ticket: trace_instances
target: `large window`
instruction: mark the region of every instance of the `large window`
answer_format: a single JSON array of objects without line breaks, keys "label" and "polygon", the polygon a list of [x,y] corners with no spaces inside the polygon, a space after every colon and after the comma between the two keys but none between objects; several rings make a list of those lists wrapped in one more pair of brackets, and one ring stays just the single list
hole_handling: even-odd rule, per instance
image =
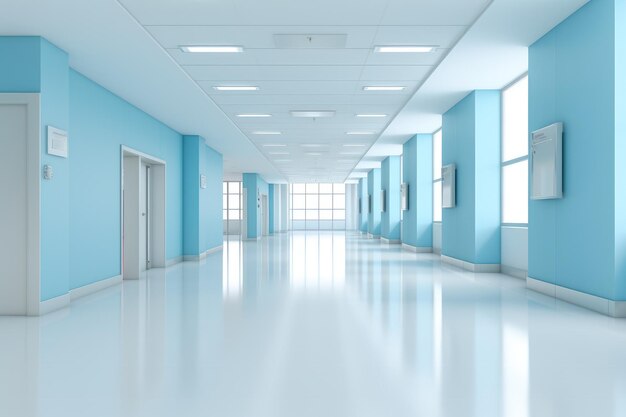
[{"label": "large window", "polygon": [[433,222],[442,222],[442,131],[441,129],[433,134]]},{"label": "large window", "polygon": [[242,192],[241,187],[241,182],[233,182],[227,181],[223,183],[223,220],[242,220],[242,207],[241,196]]},{"label": "large window", "polygon": [[529,77],[525,76],[502,91],[502,203],[502,224],[525,225],[528,221],[528,81]]},{"label": "large window", "polygon": [[326,184],[309,183],[305,184],[290,184],[290,191],[291,200],[290,211],[290,218],[292,225],[292,230],[345,230],[345,220],[346,216],[345,205],[345,184]]}]

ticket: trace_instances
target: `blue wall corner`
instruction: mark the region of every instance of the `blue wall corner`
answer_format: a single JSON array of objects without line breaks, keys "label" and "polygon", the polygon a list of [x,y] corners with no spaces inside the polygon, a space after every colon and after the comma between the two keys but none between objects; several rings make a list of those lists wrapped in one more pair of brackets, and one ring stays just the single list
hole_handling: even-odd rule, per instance
[{"label": "blue wall corner", "polygon": [[247,213],[247,239],[255,239],[262,236],[261,202],[263,194],[268,196],[268,205],[271,207],[272,203],[269,199],[269,184],[261,178],[257,173],[243,173],[243,187],[246,191],[247,199],[246,205]]},{"label": "blue wall corner", "polygon": [[269,216],[269,233],[272,234],[274,233],[274,197],[276,184],[269,184],[268,187],[268,194]]},{"label": "blue wall corner", "polygon": [[367,233],[368,229],[368,192],[367,177],[359,179],[357,189],[358,187],[358,198],[360,202],[360,212],[358,218],[358,229],[363,233]]},{"label": "blue wall corner", "polygon": [[402,242],[415,247],[426,248],[432,247],[433,201],[433,169],[432,165],[433,159],[433,136],[428,134],[421,134],[413,137],[403,145],[403,177],[402,182],[408,184],[409,190],[409,209],[404,212],[402,224]]}]

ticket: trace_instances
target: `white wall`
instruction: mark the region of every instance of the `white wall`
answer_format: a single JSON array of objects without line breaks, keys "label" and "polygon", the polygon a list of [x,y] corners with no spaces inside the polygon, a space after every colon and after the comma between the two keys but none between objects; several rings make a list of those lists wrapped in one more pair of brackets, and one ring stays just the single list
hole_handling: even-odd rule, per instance
[{"label": "white wall", "polygon": [[433,223],[433,252],[436,253],[440,254],[441,253],[442,241],[442,223]]},{"label": "white wall", "polygon": [[289,195],[289,184],[281,184],[280,187],[281,192],[280,193],[281,217],[281,227],[280,232],[288,231],[290,227],[289,224],[289,200],[290,202]]},{"label": "white wall", "polygon": [[241,233],[241,221],[237,220],[223,220],[223,224],[224,232],[225,235],[240,235]]},{"label": "white wall", "polygon": [[522,278],[525,278],[528,270],[528,227],[511,227],[507,226],[501,228],[501,270],[504,273]]}]

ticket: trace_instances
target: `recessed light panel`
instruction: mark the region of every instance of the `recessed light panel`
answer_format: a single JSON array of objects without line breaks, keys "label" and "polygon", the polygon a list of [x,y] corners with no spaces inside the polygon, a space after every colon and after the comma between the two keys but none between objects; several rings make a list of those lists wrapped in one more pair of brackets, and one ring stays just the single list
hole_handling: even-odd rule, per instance
[{"label": "recessed light panel", "polygon": [[239,53],[243,52],[243,47],[239,46],[226,46],[204,45],[189,45],[187,46],[181,46],[180,48],[183,52],[192,53]]},{"label": "recessed light panel", "polygon": [[408,45],[400,45],[396,46],[375,46],[375,52],[382,53],[428,53],[434,51],[436,48],[436,46],[430,46]]},{"label": "recessed light panel", "polygon": [[335,116],[335,110],[293,110],[290,112],[293,117],[304,118],[327,118]]},{"label": "recessed light panel", "polygon": [[283,133],[279,131],[255,131],[251,133],[257,135],[280,135]]},{"label": "recessed light panel", "polygon": [[387,114],[356,114],[355,116],[359,118],[384,118],[388,116]]},{"label": "recessed light panel", "polygon": [[285,147],[288,145],[284,144],[264,144],[261,146],[268,147]]},{"label": "recessed light panel", "polygon": [[365,91],[401,91],[405,89],[407,87],[403,86],[364,86],[363,89]]},{"label": "recessed light panel", "polygon": [[218,91],[255,91],[259,90],[259,86],[214,86],[213,88]]},{"label": "recessed light panel", "polygon": [[246,114],[237,114],[237,117],[242,118],[268,118],[273,116],[271,114],[257,113],[248,113]]}]

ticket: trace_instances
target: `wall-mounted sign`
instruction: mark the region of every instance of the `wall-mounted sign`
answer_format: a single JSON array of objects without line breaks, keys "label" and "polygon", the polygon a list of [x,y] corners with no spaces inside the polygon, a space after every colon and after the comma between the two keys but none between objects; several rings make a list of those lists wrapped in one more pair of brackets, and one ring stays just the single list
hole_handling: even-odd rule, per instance
[{"label": "wall-mounted sign", "polygon": [[207,187],[207,179],[206,175],[201,174],[200,177],[200,185],[201,189],[206,189]]},{"label": "wall-mounted sign", "polygon": [[47,130],[47,154],[67,158],[68,156],[68,136],[67,132],[57,128],[48,125]]}]

